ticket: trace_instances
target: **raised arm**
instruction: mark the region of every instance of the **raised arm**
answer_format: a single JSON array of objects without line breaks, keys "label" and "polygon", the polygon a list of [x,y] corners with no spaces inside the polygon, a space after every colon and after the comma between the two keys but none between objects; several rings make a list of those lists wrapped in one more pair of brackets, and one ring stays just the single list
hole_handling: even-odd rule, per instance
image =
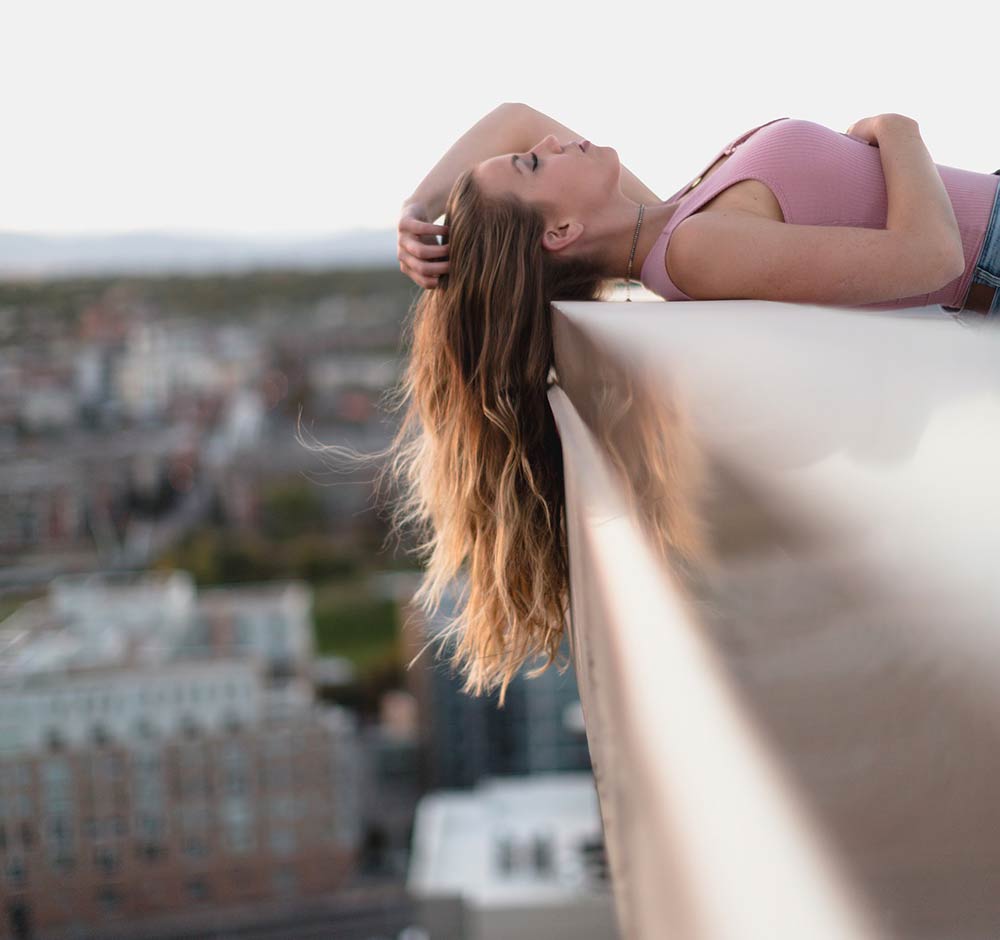
[{"label": "raised arm", "polygon": [[[505,102],[495,108],[464,133],[449,149],[416,188],[411,196],[404,200],[403,205],[418,203],[426,209],[428,219],[433,222],[443,214],[447,196],[460,173],[479,162],[501,154],[527,150],[551,132],[562,142],[586,136],[564,125],[540,111],[520,102]],[[637,203],[657,204],[663,201],[622,164],[621,179],[623,193]]]},{"label": "raised arm", "polygon": [[525,150],[535,142],[526,143],[525,121],[527,113],[521,104],[505,102],[494,108],[462,135],[445,153],[420,183],[411,195],[403,201],[403,206],[418,204],[426,210],[427,219],[433,222],[444,213],[446,200],[455,181],[462,172],[484,160],[509,152]]},{"label": "raised arm", "polygon": [[[398,230],[398,257],[401,271],[421,286],[432,290],[448,269],[447,246],[437,244],[437,236],[447,234],[443,226],[433,224],[444,212],[447,198],[455,181],[462,172],[482,161],[502,154],[525,151],[551,133],[563,142],[584,136],[532,108],[520,102],[506,102],[499,105],[478,121],[451,146],[402,205]],[[622,164],[621,187],[624,194],[635,202],[657,204],[663,201]]]},{"label": "raised arm", "polygon": [[428,173],[410,196],[403,200],[398,225],[398,257],[400,270],[418,285],[427,289],[436,289],[440,279],[449,270],[448,245],[438,243],[438,238],[447,236],[447,226],[434,224],[444,212],[447,198],[455,181],[463,171],[482,161],[509,151],[522,150],[524,136],[521,127],[524,117],[523,109],[515,103],[502,103],[484,116],[454,143]]}]

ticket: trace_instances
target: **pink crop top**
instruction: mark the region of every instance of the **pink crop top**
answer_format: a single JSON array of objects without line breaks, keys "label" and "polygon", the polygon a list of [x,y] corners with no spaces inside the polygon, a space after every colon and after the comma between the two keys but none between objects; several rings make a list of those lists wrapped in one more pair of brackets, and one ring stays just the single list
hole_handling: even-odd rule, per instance
[{"label": "pink crop top", "polygon": [[[732,154],[726,162],[685,196],[685,186],[666,201],[680,200],[679,206],[652,247],[640,270],[641,284],[667,300],[692,300],[672,283],[666,271],[666,251],[672,231],[683,220],[726,187],[745,179],[757,179],[771,189],[783,212],[785,222],[793,224],[879,228],[886,227],[888,203],[879,149],[863,140],[810,121],[783,117],[751,129],[729,144],[713,158],[706,170],[725,154]],[[1000,176],[936,164],[953,206],[961,232],[966,261],[965,273],[934,293],[857,306],[867,308],[894,308],[930,305],[960,306],[971,280],[984,240]]]}]

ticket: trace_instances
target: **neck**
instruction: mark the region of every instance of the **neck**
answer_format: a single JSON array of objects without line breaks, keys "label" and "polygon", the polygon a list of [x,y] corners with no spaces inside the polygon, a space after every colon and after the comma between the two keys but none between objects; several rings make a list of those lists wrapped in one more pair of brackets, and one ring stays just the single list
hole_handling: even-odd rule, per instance
[{"label": "neck", "polygon": [[[611,278],[624,279],[639,217],[639,204],[626,199],[615,208],[611,217],[607,238],[608,250],[606,257],[605,275]],[[652,247],[678,207],[675,203],[645,204],[631,267],[631,279],[639,282],[639,275]]]}]

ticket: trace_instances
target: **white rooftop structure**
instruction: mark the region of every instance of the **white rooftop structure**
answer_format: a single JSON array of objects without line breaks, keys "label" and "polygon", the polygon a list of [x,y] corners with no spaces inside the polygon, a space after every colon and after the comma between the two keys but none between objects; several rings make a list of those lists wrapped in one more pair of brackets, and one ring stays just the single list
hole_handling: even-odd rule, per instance
[{"label": "white rooftop structure", "polygon": [[487,779],[472,790],[437,791],[421,799],[416,814],[407,889],[418,899],[460,896],[467,907],[468,940],[483,940],[514,936],[545,936],[547,940],[566,938],[611,940],[617,936],[612,897],[604,875],[602,826],[594,778],[588,771]]}]

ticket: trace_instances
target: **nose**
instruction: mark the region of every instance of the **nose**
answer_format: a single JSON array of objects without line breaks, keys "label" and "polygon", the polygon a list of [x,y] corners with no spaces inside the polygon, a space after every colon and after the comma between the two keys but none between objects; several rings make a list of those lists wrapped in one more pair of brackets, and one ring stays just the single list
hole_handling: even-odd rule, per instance
[{"label": "nose", "polygon": [[542,140],[541,144],[546,148],[550,150],[554,150],[557,152],[562,152],[562,146],[559,142],[555,134],[549,134]]}]

